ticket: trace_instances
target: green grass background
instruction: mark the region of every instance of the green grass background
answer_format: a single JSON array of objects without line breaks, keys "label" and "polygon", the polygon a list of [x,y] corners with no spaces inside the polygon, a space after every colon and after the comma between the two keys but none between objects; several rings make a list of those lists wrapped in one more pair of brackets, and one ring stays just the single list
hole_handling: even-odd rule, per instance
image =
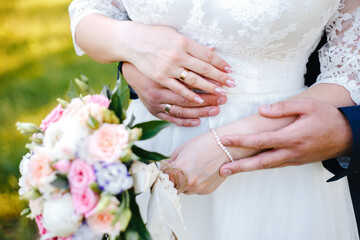
[{"label": "green grass background", "polygon": [[105,65],[97,63],[87,57],[77,57],[73,48],[70,30],[70,23],[67,8],[72,0],[0,0],[0,239],[12,240],[37,239],[37,229],[33,222],[24,217],[20,217],[20,213],[27,204],[19,200],[17,180],[19,176],[18,166],[22,156],[28,151],[24,148],[27,139],[16,131],[15,125],[16,121],[32,122],[38,124],[56,104],[56,97],[64,97],[70,81],[82,73],[88,76],[94,88],[99,91],[103,84],[114,83],[116,78],[116,64]]}]

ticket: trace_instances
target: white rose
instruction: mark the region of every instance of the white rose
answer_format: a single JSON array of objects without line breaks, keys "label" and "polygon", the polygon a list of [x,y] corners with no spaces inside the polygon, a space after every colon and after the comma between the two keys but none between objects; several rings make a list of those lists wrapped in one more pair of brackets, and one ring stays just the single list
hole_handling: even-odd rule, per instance
[{"label": "white rose", "polygon": [[70,117],[61,118],[58,122],[54,123],[46,130],[43,143],[46,148],[52,150],[52,156],[53,160],[66,159],[74,159],[76,154],[84,144],[85,140],[89,135],[89,129],[85,126],[81,124],[77,118],[68,116]]},{"label": "white rose", "polygon": [[75,215],[71,195],[69,194],[65,194],[59,198],[48,200],[44,202],[43,211],[43,226],[50,232],[60,237],[67,237],[73,234],[81,226],[82,222],[82,216]]}]

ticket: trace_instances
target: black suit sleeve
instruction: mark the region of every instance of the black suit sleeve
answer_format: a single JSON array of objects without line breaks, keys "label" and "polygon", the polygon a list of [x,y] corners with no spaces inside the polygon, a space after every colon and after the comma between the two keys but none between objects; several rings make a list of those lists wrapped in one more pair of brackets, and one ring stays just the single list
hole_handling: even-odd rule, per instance
[{"label": "black suit sleeve", "polygon": [[360,172],[360,106],[354,106],[350,107],[345,107],[339,109],[349,121],[352,131],[353,139],[353,143],[351,155],[351,160],[349,164],[348,168],[344,169],[338,163],[336,159],[327,160],[323,162],[324,167],[334,174],[335,176],[327,181],[334,181],[339,179],[345,176],[352,175]]}]

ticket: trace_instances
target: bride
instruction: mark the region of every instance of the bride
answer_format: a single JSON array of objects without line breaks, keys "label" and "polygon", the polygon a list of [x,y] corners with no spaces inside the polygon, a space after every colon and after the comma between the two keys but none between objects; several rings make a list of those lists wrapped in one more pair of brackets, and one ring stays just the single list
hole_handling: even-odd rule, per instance
[{"label": "bride", "polygon": [[[345,178],[332,183],[325,183],[331,176],[318,162],[303,165],[241,173],[225,178],[219,176],[219,167],[232,159],[239,159],[256,154],[256,150],[244,148],[227,148],[226,152],[215,138],[226,135],[254,133],[275,130],[292,123],[295,119],[291,117],[272,119],[264,118],[256,114],[258,106],[288,99],[317,99],[338,107],[358,104],[360,100],[359,48],[360,24],[360,2],[356,0],[220,0],[74,0],[70,7],[71,27],[76,51],[80,56],[85,52],[91,57],[100,62],[122,61],[131,63],[143,74],[157,85],[175,92],[192,102],[195,110],[204,103],[205,95],[199,91],[189,90],[195,88],[219,96],[227,95],[227,104],[220,106],[220,113],[215,116],[201,119],[201,124],[195,121],[193,129],[173,125],[166,129],[155,138],[143,143],[142,147],[171,155],[167,171],[181,192],[195,195],[182,195],[182,211],[190,239],[246,239],[302,239],[358,239],[356,223],[347,182]],[[305,65],[310,54],[318,43],[325,27],[329,42],[320,50],[321,73],[315,85],[307,90],[304,86]],[[134,114],[139,122],[155,119],[147,110],[148,105],[136,99],[131,104],[129,111]],[[174,105],[163,103],[162,110],[171,115]],[[141,82],[133,88],[141,88]]]}]

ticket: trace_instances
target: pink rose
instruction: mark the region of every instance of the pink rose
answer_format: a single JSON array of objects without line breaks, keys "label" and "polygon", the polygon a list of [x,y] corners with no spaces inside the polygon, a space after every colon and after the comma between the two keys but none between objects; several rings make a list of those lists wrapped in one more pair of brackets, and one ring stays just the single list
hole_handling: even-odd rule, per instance
[{"label": "pink rose", "polygon": [[44,183],[47,183],[50,179],[54,172],[50,165],[50,158],[38,148],[39,149],[36,149],[34,153],[30,159],[29,166],[29,170],[28,179],[29,183],[33,186],[37,186]]},{"label": "pink rose", "polygon": [[37,224],[39,230],[39,234],[41,235],[45,235],[47,232],[47,231],[44,227],[42,221],[43,220],[42,215],[37,215],[35,218],[35,220]]},{"label": "pink rose", "polygon": [[77,116],[83,111],[81,111],[84,106],[84,105],[83,101],[79,98],[74,98],[72,100],[64,111],[63,114],[63,116]]},{"label": "pink rose", "polygon": [[84,189],[72,192],[72,199],[75,211],[77,214],[81,215],[89,213],[97,204],[99,200],[99,196],[93,192],[90,188],[84,188]]},{"label": "pink rose", "polygon": [[62,115],[64,110],[61,105],[62,104],[58,104],[46,117],[46,118],[42,120],[40,127],[44,132],[48,127],[49,126],[53,123],[59,120]]},{"label": "pink rose", "polygon": [[116,162],[120,157],[123,149],[128,145],[129,139],[129,133],[123,125],[104,123],[100,129],[96,130],[90,138],[87,145],[88,150],[90,154],[99,160],[102,160],[108,163]]},{"label": "pink rose", "polygon": [[54,164],[53,166],[59,173],[63,174],[67,174],[69,171],[71,166],[71,162],[70,161],[66,159],[63,159],[59,161]]},{"label": "pink rose", "polygon": [[115,216],[114,211],[115,213],[118,208],[118,203],[117,203],[113,201],[105,208],[101,211],[100,212],[96,212],[92,215],[86,219],[87,222],[90,228],[96,233],[100,233],[105,234],[103,233],[114,234],[120,232],[121,228],[121,226],[119,222],[115,223],[115,226],[113,223]]},{"label": "pink rose", "polygon": [[110,103],[110,100],[106,97],[102,95],[89,95],[85,97],[84,98],[85,102],[88,103],[94,103],[100,105],[101,107],[108,108]]},{"label": "pink rose", "polygon": [[88,187],[91,183],[95,182],[96,179],[94,171],[91,165],[90,165],[84,161],[78,159],[74,161],[73,160],[68,176],[69,182],[72,189],[71,191],[81,190]]}]

